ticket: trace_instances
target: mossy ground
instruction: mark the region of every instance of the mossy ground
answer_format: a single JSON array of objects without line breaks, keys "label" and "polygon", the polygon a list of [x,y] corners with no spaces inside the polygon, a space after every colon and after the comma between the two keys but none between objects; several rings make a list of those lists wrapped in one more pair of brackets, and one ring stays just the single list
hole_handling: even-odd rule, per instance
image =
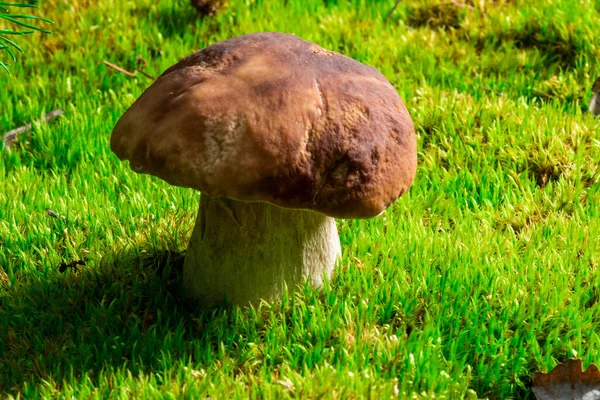
[{"label": "mossy ground", "polygon": [[[0,132],[7,131],[58,107],[66,110],[63,118],[37,128],[11,152],[0,152],[0,394],[44,398],[331,398],[531,398],[531,375],[571,356],[582,358],[585,365],[600,361],[600,287],[600,157],[599,122],[586,112],[591,85],[599,73],[598,1],[456,1],[404,0],[386,21],[395,1],[231,0],[213,16],[199,17],[188,1],[106,0],[90,1],[43,0],[40,14],[56,21],[53,35],[20,39],[26,53],[10,66],[12,75],[0,74]],[[413,117],[419,136],[419,169],[413,188],[379,219],[338,222],[345,257],[334,279],[320,293],[307,288],[276,303],[249,309],[197,311],[181,300],[180,279],[183,255],[194,221],[200,195],[132,172],[109,151],[109,135],[118,117],[152,81],[140,75],[132,79],[105,66],[103,59],[130,70],[139,67],[154,77],[183,56],[216,41],[251,32],[275,30],[291,33],[379,68],[399,91]],[[87,265],[61,273],[58,264],[80,259]],[[48,207],[66,218],[54,218],[44,211]]]}]

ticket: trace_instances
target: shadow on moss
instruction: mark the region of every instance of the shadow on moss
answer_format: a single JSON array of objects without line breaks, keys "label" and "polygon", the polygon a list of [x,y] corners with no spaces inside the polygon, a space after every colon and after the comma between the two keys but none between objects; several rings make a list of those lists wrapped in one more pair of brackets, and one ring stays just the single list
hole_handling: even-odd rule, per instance
[{"label": "shadow on moss", "polygon": [[225,6],[228,4],[227,0],[191,0],[191,4],[197,11],[199,15],[203,17],[206,16],[214,16],[218,12]]},{"label": "shadow on moss", "polygon": [[415,7],[408,10],[407,21],[408,25],[415,27],[427,26],[434,29],[447,28],[459,29],[462,22],[468,9],[466,6],[460,6],[453,2],[445,3],[429,5],[419,7]]},{"label": "shadow on moss", "polygon": [[522,27],[501,31],[496,31],[478,42],[477,46],[479,50],[490,45],[497,47],[506,43],[512,43],[516,48],[526,50],[537,50],[543,55],[543,63],[546,68],[556,64],[559,68],[567,69],[574,69],[581,54],[591,55],[592,49],[589,48],[589,44],[575,32],[569,32],[560,29],[556,25],[552,24],[544,26],[539,22],[534,20],[528,20]]},{"label": "shadow on moss", "polygon": [[59,387],[65,378],[85,374],[94,382],[103,370],[126,367],[134,376],[140,373],[159,369],[166,348],[171,359],[188,358],[190,345],[215,347],[213,335],[204,331],[213,321],[224,332],[229,325],[221,320],[225,314],[222,309],[199,310],[182,296],[181,280],[184,255],[176,251],[161,249],[141,252],[137,251],[121,252],[105,258],[95,270],[84,268],[79,272],[50,273],[48,278],[30,280],[0,289],[0,362],[4,367],[0,369],[0,393],[20,393],[24,387],[49,382]]}]

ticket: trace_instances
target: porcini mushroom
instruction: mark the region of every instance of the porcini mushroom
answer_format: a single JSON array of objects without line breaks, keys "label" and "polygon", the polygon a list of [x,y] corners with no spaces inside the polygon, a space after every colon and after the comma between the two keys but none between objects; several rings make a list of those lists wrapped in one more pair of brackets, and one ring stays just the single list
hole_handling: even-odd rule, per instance
[{"label": "porcini mushroom", "polygon": [[287,287],[292,288],[307,279],[317,288],[332,272],[342,252],[334,218],[369,218],[379,215],[411,186],[416,170],[416,139],[410,115],[393,86],[376,69],[292,35],[271,32],[245,35],[214,44],[187,57],[165,71],[135,102],[118,121],[111,136],[111,149],[136,172],[154,175],[173,185],[198,189],[201,193],[200,209],[185,258],[184,283],[188,295],[206,304],[228,302],[241,304],[276,298]]}]

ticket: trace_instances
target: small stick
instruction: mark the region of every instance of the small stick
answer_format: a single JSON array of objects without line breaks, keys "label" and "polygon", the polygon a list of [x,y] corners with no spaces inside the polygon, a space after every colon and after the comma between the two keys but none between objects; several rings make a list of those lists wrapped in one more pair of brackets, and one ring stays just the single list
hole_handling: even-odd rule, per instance
[{"label": "small stick", "polygon": [[59,116],[64,114],[64,111],[60,109],[56,109],[56,110],[49,112],[42,120],[38,119],[33,122],[34,123],[29,123],[20,127],[7,132],[4,136],[4,149],[10,150],[11,145],[17,141],[18,136],[32,129],[33,124],[40,124],[43,119],[43,122],[48,122],[53,119]]},{"label": "small stick", "polygon": [[63,219],[64,220],[66,220],[66,218],[64,215],[60,215],[60,214],[48,208],[46,208],[46,211],[48,215],[54,218],[59,218],[59,217]]},{"label": "small stick", "polygon": [[120,67],[105,60],[102,62],[109,67],[118,71],[126,75],[131,77],[135,77],[137,75],[137,71],[134,73],[128,71]]},{"label": "small stick", "polygon": [[141,70],[136,68],[136,72],[139,72],[143,75],[150,79],[155,80],[156,80],[156,78],[148,74]]},{"label": "small stick", "polygon": [[396,9],[401,1],[402,0],[396,0],[396,1],[393,7],[389,12],[385,18],[384,19],[384,23],[388,21],[388,20]]},{"label": "small stick", "polygon": [[58,218],[60,215],[56,212],[48,208],[46,208],[46,211],[48,215],[54,218]]},{"label": "small stick", "polygon": [[105,60],[102,62],[109,67],[128,76],[133,77],[135,77],[137,74],[139,72],[146,77],[150,79],[154,80],[157,79],[153,77],[148,74],[137,68],[135,70],[133,73],[126,70],[120,67]]}]

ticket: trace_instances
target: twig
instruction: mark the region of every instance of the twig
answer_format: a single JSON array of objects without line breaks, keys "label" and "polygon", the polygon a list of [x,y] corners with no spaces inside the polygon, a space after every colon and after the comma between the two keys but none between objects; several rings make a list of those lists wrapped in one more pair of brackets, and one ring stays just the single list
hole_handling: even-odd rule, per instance
[{"label": "twig", "polygon": [[128,71],[120,67],[105,60],[102,62],[109,67],[118,71],[128,76],[134,77],[137,75],[137,71],[134,73]]},{"label": "twig", "polygon": [[48,122],[53,119],[59,116],[64,114],[64,111],[60,109],[55,109],[57,110],[52,111],[45,115],[42,120],[38,119],[31,123],[22,126],[7,132],[4,136],[4,149],[10,150],[11,145],[15,143],[20,135],[31,130],[34,123],[35,125],[40,124],[43,119],[43,122]]},{"label": "twig", "polygon": [[48,208],[46,208],[46,211],[48,215],[54,218],[58,218],[60,215],[56,212]]},{"label": "twig", "polygon": [[120,67],[105,60],[102,62],[109,67],[128,76],[132,77],[136,76],[138,72],[150,79],[155,80],[156,78],[152,76],[137,68],[135,68],[135,72],[130,72]]},{"label": "twig", "polygon": [[48,208],[46,208],[46,211],[48,215],[54,218],[59,218],[59,217],[64,220],[66,220],[66,218],[64,215],[60,215],[60,214]]},{"label": "twig", "polygon": [[141,70],[136,68],[136,72],[139,72],[146,77],[153,80],[156,80],[156,78],[148,74]]},{"label": "twig", "polygon": [[393,7],[389,12],[385,18],[384,19],[384,23],[386,23],[394,12],[398,6],[401,1],[402,0],[396,0],[396,1]]}]

